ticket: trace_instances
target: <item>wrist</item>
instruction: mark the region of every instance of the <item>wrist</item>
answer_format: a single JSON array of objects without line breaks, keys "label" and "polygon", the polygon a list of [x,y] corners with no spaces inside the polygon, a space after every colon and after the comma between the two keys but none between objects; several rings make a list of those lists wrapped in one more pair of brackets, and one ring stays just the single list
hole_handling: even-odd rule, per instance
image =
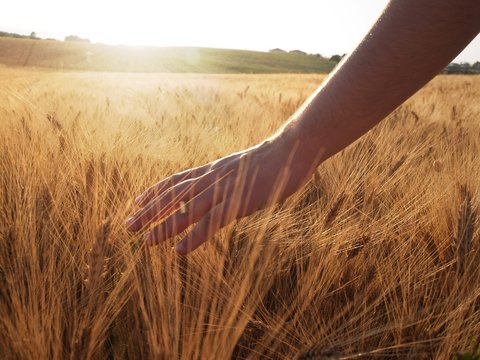
[{"label": "wrist", "polygon": [[312,168],[312,171],[322,163],[327,157],[327,150],[325,141],[322,140],[317,137],[310,131],[302,125],[302,121],[299,119],[294,119],[287,124],[278,134],[276,137],[281,146],[288,149],[292,152],[296,162],[297,160]]}]

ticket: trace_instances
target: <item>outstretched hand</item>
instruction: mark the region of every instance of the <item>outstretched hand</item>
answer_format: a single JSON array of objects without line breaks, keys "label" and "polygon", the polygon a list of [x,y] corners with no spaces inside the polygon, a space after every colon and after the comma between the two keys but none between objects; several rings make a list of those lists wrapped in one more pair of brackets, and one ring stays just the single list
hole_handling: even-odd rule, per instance
[{"label": "outstretched hand", "polygon": [[197,223],[176,246],[178,253],[185,254],[194,250],[229,222],[250,214],[275,202],[283,200],[302,186],[312,174],[317,164],[346,147],[374,126],[429,81],[455,57],[480,31],[478,16],[480,12],[480,2],[476,0],[455,1],[451,0],[407,1],[391,1],[375,25],[357,47],[329,76],[317,90],[291,118],[280,135],[259,145],[195,169],[184,171],[158,183],[138,197],[136,201],[142,208],[127,220],[127,227],[133,231],[139,231],[161,221],[161,223],[151,228],[145,239],[149,245],[157,244],[184,231],[191,225]]},{"label": "outstretched hand", "polygon": [[126,227],[132,231],[139,231],[158,223],[150,229],[144,238],[148,245],[156,245],[184,231],[191,225],[197,223],[175,247],[178,253],[184,255],[194,250],[210,238],[220,229],[234,220],[251,214],[272,204],[285,199],[305,184],[315,169],[311,160],[299,148],[283,138],[277,137],[259,145],[217,160],[203,166],[176,174],[156,184],[137,197],[135,201],[141,208],[132,216],[126,220]]}]

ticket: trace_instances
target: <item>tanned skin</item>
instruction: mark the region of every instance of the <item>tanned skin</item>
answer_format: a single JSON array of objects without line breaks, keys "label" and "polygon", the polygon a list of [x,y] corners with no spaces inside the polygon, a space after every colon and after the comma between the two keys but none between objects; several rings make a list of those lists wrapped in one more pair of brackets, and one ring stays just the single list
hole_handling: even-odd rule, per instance
[{"label": "tanned skin", "polygon": [[471,42],[480,31],[480,0],[392,0],[369,32],[353,52],[337,68],[294,115],[278,133],[258,145],[197,168],[178,173],[152,186],[135,200],[141,208],[125,222],[130,231],[138,231],[154,225],[144,238],[149,245],[158,244],[180,233],[194,223],[193,229],[175,246],[178,253],[184,255],[194,250],[214,235],[218,230],[234,220],[251,214],[286,198],[304,186],[318,166],[326,159],[340,151],[360,137],[394,110],[435,76]]}]

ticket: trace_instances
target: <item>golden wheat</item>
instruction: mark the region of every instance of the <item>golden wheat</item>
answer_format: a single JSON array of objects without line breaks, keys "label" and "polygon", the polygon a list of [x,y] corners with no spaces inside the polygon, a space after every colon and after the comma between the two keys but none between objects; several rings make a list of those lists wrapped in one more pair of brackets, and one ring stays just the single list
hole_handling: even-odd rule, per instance
[{"label": "golden wheat", "polygon": [[63,73],[1,68],[0,115],[0,354],[7,359],[107,359],[215,359],[368,358],[372,357],[449,359],[454,352],[468,348],[471,338],[480,334],[480,230],[476,223],[479,206],[480,152],[480,77],[438,77],[363,138],[322,165],[305,188],[281,204],[231,224],[200,249],[184,259],[171,249],[178,237],[151,249],[144,247],[141,234],[127,233],[122,222],[135,208],[133,198],[151,184],[175,172],[201,164],[253,144],[274,133],[325,77],[318,75],[210,75]]}]

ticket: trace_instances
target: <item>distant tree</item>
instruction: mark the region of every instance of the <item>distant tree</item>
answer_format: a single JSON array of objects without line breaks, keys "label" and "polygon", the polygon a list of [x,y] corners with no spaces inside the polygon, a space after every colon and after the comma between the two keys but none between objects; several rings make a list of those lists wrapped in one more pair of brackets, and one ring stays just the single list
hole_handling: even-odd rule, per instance
[{"label": "distant tree", "polygon": [[343,56],[336,54],[332,56],[331,56],[329,60],[333,62],[337,62],[336,63],[340,62],[343,57]]},{"label": "distant tree", "polygon": [[450,63],[442,72],[442,73],[447,74],[480,74],[480,63],[478,62],[477,62],[472,65],[471,65],[467,62],[463,62],[465,63]]},{"label": "distant tree", "polygon": [[12,33],[0,31],[0,36],[3,37],[21,38],[29,38],[30,36],[18,34],[16,33]]},{"label": "distant tree", "polygon": [[277,48],[269,50],[269,52],[275,52],[282,53],[286,53],[286,51],[279,48]]},{"label": "distant tree", "polygon": [[31,32],[30,37],[29,35],[30,39],[38,39],[35,32]]}]

